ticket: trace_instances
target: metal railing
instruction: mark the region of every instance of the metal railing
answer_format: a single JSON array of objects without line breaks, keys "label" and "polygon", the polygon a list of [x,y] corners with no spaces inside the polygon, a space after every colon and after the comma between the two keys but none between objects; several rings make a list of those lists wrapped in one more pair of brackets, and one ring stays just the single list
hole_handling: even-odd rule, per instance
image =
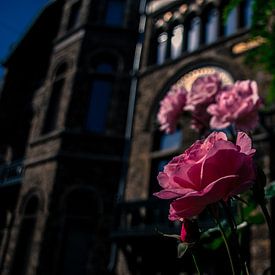
[{"label": "metal railing", "polygon": [[4,164],[0,165],[0,187],[4,186],[9,185],[19,184],[21,181],[23,173],[23,162],[22,160],[18,160],[8,164]]},{"label": "metal railing", "polygon": [[179,226],[175,223],[170,222],[168,219],[169,205],[167,201],[155,199],[149,199],[147,200],[143,200],[131,202],[124,202],[117,205],[117,213],[116,226],[112,233],[112,237],[117,239],[126,238],[148,236],[148,237],[158,235],[158,231],[168,234],[174,234],[179,232]]}]

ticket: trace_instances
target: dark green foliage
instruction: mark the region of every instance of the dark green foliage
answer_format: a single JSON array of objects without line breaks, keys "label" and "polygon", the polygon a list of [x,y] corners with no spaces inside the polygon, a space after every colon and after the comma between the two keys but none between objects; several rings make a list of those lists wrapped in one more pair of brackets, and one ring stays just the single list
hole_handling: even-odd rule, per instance
[{"label": "dark green foliage", "polygon": [[[253,0],[253,13],[251,33],[251,39],[260,36],[266,41],[262,45],[248,53],[246,60],[248,64],[254,66],[258,69],[262,69],[271,75],[272,79],[271,80],[268,99],[269,104],[275,100],[275,0],[269,0],[265,1],[259,0]],[[223,16],[225,19],[231,10],[236,6],[244,0],[231,0],[225,9]]]}]

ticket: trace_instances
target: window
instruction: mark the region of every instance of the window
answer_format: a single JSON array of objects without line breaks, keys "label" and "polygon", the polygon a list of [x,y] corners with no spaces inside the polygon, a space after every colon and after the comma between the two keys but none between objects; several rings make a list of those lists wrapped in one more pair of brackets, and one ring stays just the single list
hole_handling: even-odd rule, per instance
[{"label": "window", "polygon": [[250,27],[252,23],[253,7],[252,8],[253,1],[251,0],[245,0],[243,3],[243,17],[242,15],[243,21],[243,26],[248,28]]},{"label": "window", "polygon": [[105,19],[105,23],[106,25],[117,26],[121,26],[123,25],[124,17],[125,4],[125,0],[107,0],[106,14]]},{"label": "window", "polygon": [[229,14],[226,21],[224,28],[224,35],[227,36],[231,35],[235,33],[236,33],[238,25],[238,21],[237,14],[238,16],[237,9],[238,8],[234,8]]},{"label": "window", "polygon": [[58,272],[61,275],[73,275],[77,274],[86,275],[93,273],[88,263],[96,257],[94,250],[96,238],[95,237],[95,230],[98,217],[98,213],[99,209],[98,204],[98,200],[91,190],[79,189],[71,192],[66,198],[64,208],[65,208],[63,229],[62,234],[61,249]]},{"label": "window", "polygon": [[86,129],[91,132],[97,133],[101,133],[105,132],[109,105],[112,95],[114,82],[111,74],[113,71],[113,66],[108,63],[101,63],[96,66],[96,74],[93,78],[90,88],[89,97],[89,104],[86,125]]},{"label": "window", "polygon": [[215,9],[213,8],[208,11],[207,16],[205,27],[205,44],[210,44],[216,41],[218,37],[218,24],[219,20],[218,15],[218,11]]},{"label": "window", "polygon": [[53,82],[51,94],[47,110],[44,124],[43,128],[42,133],[45,134],[52,131],[56,129],[57,125],[58,117],[62,95],[63,88],[65,83],[65,75],[67,68],[67,64],[63,63],[56,72],[54,82]]},{"label": "window", "polygon": [[81,5],[81,1],[77,1],[79,2],[74,3],[71,8],[68,22],[67,29],[68,30],[72,29],[76,27],[79,21],[80,11]]},{"label": "window", "polygon": [[200,29],[201,21],[199,17],[195,17],[191,19],[188,31],[187,44],[187,49],[190,53],[191,52],[195,50],[199,47],[200,41]]},{"label": "window", "polygon": [[183,25],[179,25],[174,27],[171,40],[171,58],[173,59],[177,58],[181,55],[183,48],[183,35],[184,29]]},{"label": "window", "polygon": [[11,271],[11,275],[23,275],[27,274],[27,269],[29,265],[29,261],[31,253],[31,247],[33,238],[34,230],[36,224],[39,201],[37,196],[32,196],[27,203],[24,211],[18,236],[17,244],[14,257]]},{"label": "window", "polygon": [[182,139],[182,131],[178,129],[174,133],[170,134],[161,133],[160,136],[159,140],[159,144],[158,149],[161,150],[172,149],[176,149],[180,147]]},{"label": "window", "polygon": [[166,58],[167,47],[168,39],[168,34],[166,32],[162,32],[158,37],[157,42],[158,43],[157,50],[157,64],[159,65],[163,64]]}]

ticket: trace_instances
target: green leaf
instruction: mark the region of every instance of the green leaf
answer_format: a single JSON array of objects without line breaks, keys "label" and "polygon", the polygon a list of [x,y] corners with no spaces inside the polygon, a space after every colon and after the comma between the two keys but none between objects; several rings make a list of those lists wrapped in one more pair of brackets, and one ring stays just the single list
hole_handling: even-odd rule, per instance
[{"label": "green leaf", "polygon": [[179,242],[178,249],[178,258],[182,258],[186,252],[189,246],[187,243],[185,243],[181,242],[180,244]]},{"label": "green leaf", "polygon": [[271,182],[271,185],[270,183],[267,187],[266,185],[265,191],[265,195],[266,199],[270,199],[274,197],[275,195],[275,181],[273,182]]},{"label": "green leaf", "polygon": [[245,206],[247,207],[244,207],[242,211],[243,211],[243,217],[244,221],[245,221],[250,224],[262,224],[266,221],[265,220],[262,214],[259,210],[256,204],[250,200],[248,205]]},{"label": "green leaf", "polygon": [[216,250],[216,249],[220,248],[223,243],[223,241],[222,237],[217,237],[219,238],[216,238],[209,243],[204,243],[203,246],[208,249],[212,250]]}]

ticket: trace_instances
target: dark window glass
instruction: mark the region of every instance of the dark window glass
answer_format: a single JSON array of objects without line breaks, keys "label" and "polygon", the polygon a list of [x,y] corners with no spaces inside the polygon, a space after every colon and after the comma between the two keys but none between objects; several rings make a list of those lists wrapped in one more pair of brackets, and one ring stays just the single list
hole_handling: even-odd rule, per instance
[{"label": "dark window glass", "polygon": [[95,234],[96,223],[98,219],[98,201],[94,194],[88,190],[82,189],[84,190],[75,190],[66,198],[64,219],[65,221],[62,233],[61,251],[59,263],[59,270],[58,274],[63,275],[71,275],[80,274],[78,275],[98,274],[96,270],[92,270],[91,261],[94,261],[96,256],[94,252]]},{"label": "dark window glass", "polygon": [[231,35],[235,33],[236,33],[238,24],[237,13],[237,8],[234,8],[229,14],[227,18],[226,23],[224,29],[224,35],[227,36]]},{"label": "dark window glass", "polygon": [[208,12],[207,17],[207,19],[205,27],[205,43],[208,44],[212,43],[216,41],[218,37],[218,13],[216,9],[212,9]]},{"label": "dark window glass", "polygon": [[168,40],[168,36],[166,32],[162,32],[158,37],[157,44],[158,42],[157,51],[157,63],[158,65],[163,64],[166,58],[167,44]]},{"label": "dark window glass", "polygon": [[160,150],[171,149],[176,149],[180,147],[181,146],[182,138],[182,131],[180,130],[178,130],[171,134],[161,134],[160,140],[160,144],[159,148]]},{"label": "dark window glass", "polygon": [[63,78],[54,82],[50,99],[46,115],[45,123],[44,124],[43,133],[47,133],[56,129],[57,123],[58,114],[60,106],[62,93],[63,88],[64,84],[64,78]]},{"label": "dark window glass", "polygon": [[110,98],[112,94],[112,81],[104,80],[94,80],[92,84],[90,94],[88,114],[86,127],[88,131],[94,132],[101,133],[105,131],[109,102],[110,102]]},{"label": "dark window glass", "polygon": [[106,13],[105,22],[107,25],[116,26],[122,26],[123,24],[124,19],[125,1],[121,0],[107,0],[107,4]]},{"label": "dark window glass", "polygon": [[245,1],[244,2],[244,7],[243,11],[244,9],[243,17],[244,23],[244,27],[250,27],[252,23],[253,8],[252,7],[252,0],[247,0]]},{"label": "dark window glass", "polygon": [[79,20],[80,11],[81,5],[81,1],[80,1],[76,2],[76,3],[72,5],[69,17],[68,23],[67,30],[69,30],[73,28],[78,24]]},{"label": "dark window glass", "polygon": [[199,47],[200,39],[200,28],[201,22],[199,17],[195,17],[191,20],[190,25],[188,31],[187,45],[187,49],[190,53],[191,52],[195,50]]},{"label": "dark window glass", "polygon": [[174,27],[172,36],[171,41],[171,58],[173,59],[177,58],[181,55],[183,47],[183,35],[184,29],[183,25],[179,25],[175,27]]},{"label": "dark window glass", "polygon": [[67,275],[74,275],[79,274],[86,275],[90,274],[89,269],[88,262],[90,257],[92,257],[92,251],[91,249],[94,245],[94,235],[92,234],[90,226],[87,223],[88,221],[83,220],[75,218],[69,219],[68,217],[65,224],[65,231],[63,237],[63,255],[64,257],[62,262],[63,264],[62,271],[58,274]]},{"label": "dark window glass", "polygon": [[101,63],[99,64],[98,64],[96,68],[96,72],[99,73],[105,74],[112,73],[113,71],[113,66],[111,64],[107,63]]}]

